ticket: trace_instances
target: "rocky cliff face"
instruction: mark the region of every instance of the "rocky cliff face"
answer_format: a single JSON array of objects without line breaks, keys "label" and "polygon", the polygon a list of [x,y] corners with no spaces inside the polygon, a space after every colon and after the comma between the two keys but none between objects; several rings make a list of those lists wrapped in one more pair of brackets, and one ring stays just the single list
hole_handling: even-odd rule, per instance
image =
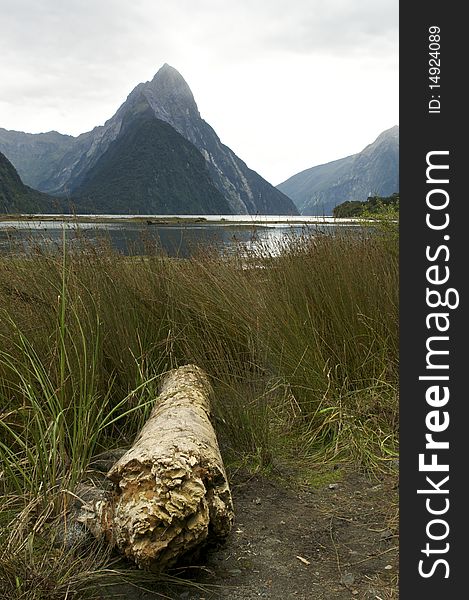
[{"label": "rocky cliff face", "polygon": [[364,201],[370,196],[389,196],[399,191],[399,127],[396,126],[381,133],[376,140],[359,153],[342,159],[308,169],[293,176],[277,187],[294,200],[301,214],[308,215],[332,215],[333,208],[337,205],[348,200],[357,200]]},{"label": "rocky cliff face", "polygon": [[[114,116],[103,125],[73,139],[56,133],[51,153],[44,152],[39,161],[36,150],[38,142],[37,136],[2,130],[0,138],[0,150],[4,150],[5,154],[12,157],[12,162],[20,164],[24,178],[40,190],[59,195],[74,195],[82,187],[89,173],[121,133],[122,123],[126,116],[143,97],[151,108],[154,118],[166,122],[196,148],[203,156],[211,179],[214,185],[226,200],[229,211],[235,214],[298,214],[296,207],[290,199],[253,171],[226,146],[222,144],[214,130],[201,117],[191,91],[184,79],[175,69],[166,64],[156,74],[152,81],[140,84],[133,90]],[[29,135],[25,143],[17,143],[18,135]]]},{"label": "rocky cliff face", "polygon": [[231,210],[225,198],[211,180],[205,161],[201,153],[172,127],[160,119],[155,118],[146,98],[141,96],[140,100],[124,117],[119,135],[86,173],[82,182],[75,190],[74,197],[82,212],[103,213],[111,212],[141,214],[229,214]]}]

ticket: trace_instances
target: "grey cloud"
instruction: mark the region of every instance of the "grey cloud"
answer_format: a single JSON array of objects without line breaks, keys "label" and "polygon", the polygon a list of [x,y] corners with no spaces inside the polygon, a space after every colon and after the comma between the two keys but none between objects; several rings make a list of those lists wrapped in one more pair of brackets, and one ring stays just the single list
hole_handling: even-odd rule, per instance
[{"label": "grey cloud", "polygon": [[[53,95],[57,104],[77,96],[85,98],[91,93],[102,98],[110,98],[117,92],[123,100],[129,91],[129,74],[133,73],[141,55],[149,50],[145,35],[150,25],[132,4],[123,0],[66,0],[46,0],[39,2],[32,0],[0,0],[0,8],[2,15],[2,34],[0,38],[1,74],[0,100],[4,102],[26,103],[29,97],[34,103],[50,103]],[[152,41],[153,48],[164,57],[165,35],[152,26],[151,30],[157,34]]]},{"label": "grey cloud", "polygon": [[170,3],[152,0],[42,0],[0,0],[2,16],[2,36],[0,40],[0,50],[9,75],[3,82],[3,95],[16,87],[13,83],[15,72],[20,79],[23,71],[31,72],[33,80],[39,73],[52,76],[75,87],[72,79],[81,77],[92,83],[99,78],[104,85],[113,85],[122,70],[126,76],[140,64],[154,64],[155,71],[170,56],[182,56],[195,50],[205,49],[207,53],[216,54],[220,61],[249,60],[252,56],[261,57],[276,53],[325,54],[340,56],[355,54],[385,55],[396,51],[398,0],[240,0],[233,2],[214,0],[175,0]]},{"label": "grey cloud", "polygon": [[341,56],[352,54],[365,54],[371,51],[385,54],[396,49],[398,29],[398,0],[291,0],[239,0],[235,3],[223,3],[212,0],[200,0],[195,4],[189,0],[182,0],[177,4],[185,6],[186,14],[190,14],[196,26],[188,31],[188,36],[196,42],[211,40],[215,41],[219,53],[232,55],[236,52],[243,55],[277,52],[317,53]]},{"label": "grey cloud", "polygon": [[[140,46],[146,49],[144,41],[145,30],[152,25],[134,8],[132,3],[121,0],[70,0],[62,2],[58,0],[48,0],[40,2],[32,0],[24,0],[20,2],[8,2],[9,8],[2,8],[2,37],[0,41],[1,54],[14,64],[28,66],[31,70],[39,68],[45,73],[50,72],[78,77],[77,66],[91,72],[97,69],[124,69],[129,67],[133,56]],[[155,46],[165,44],[162,35],[156,31]]]}]

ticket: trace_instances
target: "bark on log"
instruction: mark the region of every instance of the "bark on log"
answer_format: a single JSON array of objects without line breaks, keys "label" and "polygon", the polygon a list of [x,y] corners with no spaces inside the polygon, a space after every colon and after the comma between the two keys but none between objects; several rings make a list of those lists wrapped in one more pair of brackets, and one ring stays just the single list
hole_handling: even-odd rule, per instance
[{"label": "bark on log", "polygon": [[115,484],[115,490],[110,496],[97,500],[90,511],[81,518],[96,536],[103,535],[123,553],[143,568],[161,570],[173,564],[183,555],[207,541],[224,538],[230,531],[234,516],[230,490],[214,430],[210,421],[210,397],[213,392],[208,378],[199,367],[188,365],[169,372],[162,381],[158,398],[148,420],[130,449],[112,467],[107,476]]}]

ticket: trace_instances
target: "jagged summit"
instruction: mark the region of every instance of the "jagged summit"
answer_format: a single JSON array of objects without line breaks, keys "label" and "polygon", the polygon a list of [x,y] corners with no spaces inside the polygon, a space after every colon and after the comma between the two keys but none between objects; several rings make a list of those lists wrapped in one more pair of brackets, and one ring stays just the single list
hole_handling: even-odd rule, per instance
[{"label": "jagged summit", "polygon": [[183,79],[182,75],[173,67],[167,63],[165,62],[156,73],[154,77],[155,78],[159,75],[168,74],[172,74],[176,76],[178,76],[182,79]]},{"label": "jagged summit", "polygon": [[151,81],[148,86],[153,89],[157,89],[161,94],[170,94],[185,95],[195,103],[194,98],[189,86],[181,74],[174,68],[166,63],[157,71],[157,72]]},{"label": "jagged summit", "polygon": [[156,117],[167,122],[177,129],[179,133],[187,137],[189,126],[189,121],[195,118],[200,120],[200,114],[192,92],[189,86],[182,76],[176,69],[165,63],[157,72],[152,80],[136,88],[145,95],[154,112]]},{"label": "jagged summit", "polygon": [[184,86],[189,87],[187,83],[182,76],[179,71],[167,63],[164,63],[160,68],[155,74],[153,78],[152,82],[169,81],[173,84],[178,84],[182,83]]}]

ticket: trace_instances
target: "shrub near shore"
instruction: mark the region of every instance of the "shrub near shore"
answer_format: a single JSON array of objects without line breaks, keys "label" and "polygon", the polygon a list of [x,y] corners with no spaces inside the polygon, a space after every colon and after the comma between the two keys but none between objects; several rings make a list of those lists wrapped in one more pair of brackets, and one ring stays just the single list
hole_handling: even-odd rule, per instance
[{"label": "shrub near shore", "polygon": [[[240,253],[227,258],[211,252],[185,260],[171,260],[157,253],[131,258],[117,254],[108,247],[82,249],[71,254],[37,251],[25,257],[0,257],[0,383],[1,404],[0,425],[2,551],[0,557],[0,590],[5,598],[54,598],[47,590],[57,589],[57,598],[65,598],[61,581],[73,581],[72,590],[80,590],[83,582],[77,575],[84,566],[76,557],[70,570],[51,570],[40,586],[37,582],[44,551],[58,555],[53,545],[53,519],[64,511],[92,456],[108,448],[128,446],[147,416],[161,374],[176,366],[193,361],[210,373],[215,387],[215,422],[227,465],[256,464],[268,470],[274,464],[303,465],[329,460],[349,461],[373,471],[385,469],[397,453],[398,415],[398,254],[378,237],[304,236],[276,255]],[[102,573],[102,560],[86,566],[87,573]]]}]

